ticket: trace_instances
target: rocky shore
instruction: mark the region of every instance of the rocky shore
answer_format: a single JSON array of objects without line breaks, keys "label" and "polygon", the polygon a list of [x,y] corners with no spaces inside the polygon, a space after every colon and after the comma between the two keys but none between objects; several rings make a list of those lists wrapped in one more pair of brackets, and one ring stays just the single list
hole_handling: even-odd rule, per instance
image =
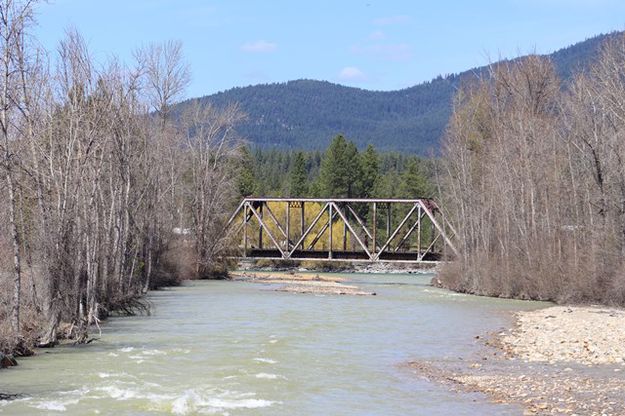
[{"label": "rocky shore", "polygon": [[519,313],[517,317],[517,325],[513,330],[501,336],[502,345],[510,355],[532,362],[574,362],[587,365],[608,364],[618,364],[625,365],[625,310],[596,307],[567,307],[559,306],[536,311]]},{"label": "rocky shore", "polygon": [[485,337],[476,334],[476,339],[483,347],[479,355],[468,359],[440,362],[413,362],[409,365],[415,373],[434,381],[446,384],[455,390],[484,393],[495,402],[517,404],[523,406],[525,415],[603,415],[610,416],[625,415],[625,311],[620,309],[591,307],[565,307],[558,306],[530,312],[520,312],[515,315],[516,323],[511,329]]}]

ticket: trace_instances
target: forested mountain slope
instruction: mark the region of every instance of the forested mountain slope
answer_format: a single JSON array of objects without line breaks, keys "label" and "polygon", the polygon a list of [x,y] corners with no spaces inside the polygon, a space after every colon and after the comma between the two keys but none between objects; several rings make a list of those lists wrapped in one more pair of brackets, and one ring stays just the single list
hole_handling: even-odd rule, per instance
[{"label": "forested mountain slope", "polygon": [[[223,106],[237,101],[248,116],[247,121],[238,128],[239,133],[254,146],[269,148],[318,150],[325,148],[336,134],[341,133],[352,140],[361,148],[372,142],[380,151],[395,151],[415,153],[427,156],[438,151],[440,139],[450,114],[452,98],[457,87],[460,83],[485,71],[487,67],[479,67],[457,74],[442,76],[416,86],[396,91],[372,91],[338,85],[326,81],[302,80],[234,88],[223,92],[186,101],[179,105],[178,110],[195,100]],[[622,33],[616,32],[606,35],[599,35],[550,54],[558,72],[565,80],[578,70],[584,70],[594,58],[602,42],[607,38]]]}]

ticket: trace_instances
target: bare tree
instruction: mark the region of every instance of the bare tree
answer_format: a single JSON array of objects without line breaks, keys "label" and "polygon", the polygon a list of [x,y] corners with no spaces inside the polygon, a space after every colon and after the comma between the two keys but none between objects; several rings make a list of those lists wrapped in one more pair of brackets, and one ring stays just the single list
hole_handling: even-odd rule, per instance
[{"label": "bare tree", "polygon": [[27,70],[24,59],[25,53],[24,39],[26,30],[32,19],[32,1],[22,1],[5,0],[0,3],[0,50],[1,58],[0,89],[0,132],[2,143],[2,162],[8,195],[9,219],[13,251],[13,278],[14,282],[13,293],[13,304],[11,316],[11,324],[16,342],[21,338],[20,327],[20,318],[22,263],[20,250],[21,246],[21,234],[18,228],[17,199],[17,176],[16,171],[19,167],[20,159],[17,142],[21,133],[20,126],[23,114],[26,110],[20,84],[23,79],[23,72]]},{"label": "bare tree", "polygon": [[[87,343],[91,328],[110,312],[132,313],[145,307],[139,298],[151,287],[178,279],[169,266],[172,248],[191,252],[196,275],[205,276],[218,265],[217,257],[227,244],[220,230],[234,187],[232,171],[239,152],[234,127],[242,117],[238,108],[193,107],[183,116],[173,113],[173,107],[181,97],[190,77],[179,41],[150,46],[137,53],[138,64],[130,69],[114,59],[97,64],[79,33],[71,29],[59,46],[54,71],[47,67],[45,54],[35,45],[27,30],[32,18],[32,1],[0,0],[0,172],[0,192],[9,196],[0,203],[3,236],[0,240],[0,250],[13,252],[11,290],[7,290],[8,279],[0,280],[0,349],[14,350],[26,326],[30,345],[53,346],[61,336]],[[175,228],[193,230],[191,246],[174,232]],[[20,317],[25,304],[27,314],[38,318],[21,326]],[[1,339],[10,320],[11,343]],[[22,296],[23,290],[30,290],[30,296]],[[9,230],[10,238],[4,238],[4,230]],[[2,262],[0,274],[8,268]]]},{"label": "bare tree", "polygon": [[462,259],[441,275],[448,285],[465,291],[540,299],[625,303],[624,261],[625,247],[625,97],[625,38],[621,37],[606,44],[597,60],[587,73],[577,75],[565,89],[555,76],[551,63],[544,58],[532,56],[519,61],[494,66],[488,77],[465,87],[458,93],[444,144],[446,176],[444,194],[455,218],[463,253]]},{"label": "bare tree", "polygon": [[[149,107],[157,114],[158,126],[154,127],[152,140],[146,155],[152,161],[144,166],[153,171],[145,175],[153,180],[148,185],[151,189],[146,193],[150,206],[149,211],[152,215],[145,228],[147,260],[144,291],[149,288],[155,261],[154,255],[163,251],[168,242],[163,239],[156,240],[156,235],[164,237],[171,233],[173,228],[180,225],[180,191],[179,187],[181,138],[171,118],[171,106],[181,98],[190,80],[189,66],[183,61],[182,44],[176,41],[169,41],[161,44],[151,44],[137,51],[136,56],[139,66],[144,72],[144,89]],[[164,218],[170,219],[166,224]]]},{"label": "bare tree", "polygon": [[186,133],[186,159],[188,165],[190,180],[186,185],[185,193],[188,203],[188,209],[191,215],[195,240],[195,248],[198,276],[207,277],[221,266],[216,263],[219,254],[227,248],[227,240],[223,232],[228,209],[236,195],[235,177],[232,173],[239,154],[239,141],[233,128],[245,117],[238,107],[233,105],[221,110],[210,105],[203,106],[196,104],[188,108],[183,118]]}]

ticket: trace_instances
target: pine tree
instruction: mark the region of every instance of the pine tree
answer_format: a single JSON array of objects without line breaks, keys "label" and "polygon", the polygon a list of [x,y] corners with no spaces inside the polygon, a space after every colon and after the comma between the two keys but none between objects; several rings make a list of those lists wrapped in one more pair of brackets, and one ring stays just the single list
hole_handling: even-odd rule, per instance
[{"label": "pine tree", "polygon": [[394,170],[390,170],[390,171],[381,176],[380,177],[377,182],[374,189],[375,189],[374,193],[375,197],[380,198],[395,198],[399,197],[399,192],[397,184],[400,183],[400,178],[398,174]]},{"label": "pine tree", "polygon": [[344,177],[346,191],[344,195],[348,198],[358,197],[362,197],[362,170],[358,150],[355,144],[351,141],[347,141],[344,158],[345,176]]},{"label": "pine tree", "polygon": [[249,148],[246,146],[241,149],[240,169],[237,184],[239,194],[243,197],[251,196],[258,191],[258,184],[254,174],[254,167],[255,163],[250,152]]},{"label": "pine tree", "polygon": [[360,187],[360,180],[361,172],[357,148],[353,143],[346,140],[342,135],[337,135],[326,151],[322,159],[319,176],[319,190],[322,197],[352,197],[358,195]]},{"label": "pine tree", "polygon": [[416,158],[411,158],[408,162],[405,170],[401,175],[401,181],[399,189],[400,196],[403,198],[427,198],[432,196],[433,189]]},{"label": "pine tree", "polygon": [[308,193],[308,176],[306,166],[306,160],[303,152],[297,152],[295,156],[289,177],[289,196],[294,197],[305,197]]},{"label": "pine tree", "polygon": [[364,153],[362,153],[360,162],[362,175],[361,177],[362,191],[362,197],[369,198],[375,196],[375,188],[380,176],[379,169],[379,158],[377,153],[373,146],[370,143]]}]

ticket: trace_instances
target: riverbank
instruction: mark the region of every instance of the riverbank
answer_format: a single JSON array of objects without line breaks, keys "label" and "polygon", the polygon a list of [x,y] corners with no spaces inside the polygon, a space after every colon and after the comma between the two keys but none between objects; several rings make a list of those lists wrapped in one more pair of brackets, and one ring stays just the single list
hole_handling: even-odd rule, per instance
[{"label": "riverbank", "polygon": [[448,385],[457,390],[483,393],[497,403],[515,403],[523,406],[526,414],[551,415],[625,415],[625,311],[621,309],[598,307],[572,307],[555,306],[540,310],[515,313],[515,324],[509,329],[485,337],[476,333],[476,341],[484,345],[479,355],[466,360],[458,360],[451,362],[413,362],[409,365],[417,374],[431,380]]}]

